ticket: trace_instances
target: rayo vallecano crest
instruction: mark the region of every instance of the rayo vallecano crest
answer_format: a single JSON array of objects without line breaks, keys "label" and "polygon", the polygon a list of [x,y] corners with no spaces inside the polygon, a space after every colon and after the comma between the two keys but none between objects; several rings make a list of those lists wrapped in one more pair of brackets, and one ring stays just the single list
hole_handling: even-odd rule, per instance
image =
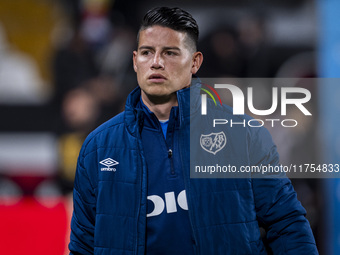
[{"label": "rayo vallecano crest", "polygon": [[226,136],[224,132],[220,132],[218,133],[212,133],[208,135],[204,135],[202,134],[200,138],[200,144],[203,149],[208,152],[214,154],[214,155],[225,147],[227,140]]}]

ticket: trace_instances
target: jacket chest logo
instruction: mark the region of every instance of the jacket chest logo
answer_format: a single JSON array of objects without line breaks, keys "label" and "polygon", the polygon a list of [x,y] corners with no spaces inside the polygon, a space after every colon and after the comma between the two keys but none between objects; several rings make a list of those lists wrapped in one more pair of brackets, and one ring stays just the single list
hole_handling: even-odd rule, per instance
[{"label": "jacket chest logo", "polygon": [[211,133],[207,135],[202,134],[200,138],[200,144],[202,148],[206,151],[215,155],[218,152],[224,148],[227,142],[227,140],[226,136],[224,132],[220,132],[218,133]]},{"label": "jacket chest logo", "polygon": [[110,158],[106,158],[108,159],[105,159],[99,162],[102,165],[106,166],[105,168],[101,168],[101,171],[110,171],[115,172],[116,170],[116,168],[112,168],[112,166],[118,165],[120,163]]}]

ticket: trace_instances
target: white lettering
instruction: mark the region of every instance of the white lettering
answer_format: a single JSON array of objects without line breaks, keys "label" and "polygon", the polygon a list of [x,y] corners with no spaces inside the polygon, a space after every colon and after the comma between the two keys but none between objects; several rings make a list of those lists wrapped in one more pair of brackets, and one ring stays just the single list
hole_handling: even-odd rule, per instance
[{"label": "white lettering", "polygon": [[[299,124],[298,123],[296,120],[292,119],[286,119],[281,122],[281,123],[283,127],[295,127]],[[284,123],[288,122],[289,121],[295,123],[292,125],[285,125]]]},{"label": "white lettering", "polygon": [[233,119],[228,120],[226,119],[214,119],[213,122],[213,127],[216,127],[216,125],[225,125],[229,123],[230,127],[237,126],[235,125],[240,125],[244,127],[249,127],[256,128],[263,127],[267,122],[271,123],[271,127],[276,127],[274,126],[278,124],[276,123],[280,123],[282,127],[295,127],[298,125],[298,121],[294,119],[282,119],[284,120],[276,119],[267,119],[263,120],[259,119],[253,119],[247,120],[249,121],[244,120],[241,122],[234,122]]},{"label": "white lettering", "polygon": [[[286,116],[287,114],[287,105],[290,104],[296,105],[302,112],[305,115],[311,116],[312,114],[302,105],[308,102],[311,98],[311,94],[309,90],[303,88],[291,87],[282,87],[281,90],[281,115]],[[215,84],[214,87],[218,89],[220,88],[227,89],[231,92],[233,100],[233,115],[245,115],[245,97],[241,89],[234,85],[226,84]],[[270,109],[265,110],[261,110],[255,109],[254,105],[253,92],[253,88],[250,86],[247,90],[247,105],[250,112],[256,115],[261,116],[267,116],[275,112],[278,106],[278,88],[273,86],[272,93],[272,104]],[[207,115],[207,95],[202,93],[201,98],[201,115]],[[304,98],[287,98],[287,93],[298,93],[306,95]],[[225,123],[215,123],[218,124],[227,124]]]},{"label": "white lettering", "polygon": [[[284,86],[281,91],[281,98],[282,96],[281,103],[281,113],[282,115],[286,115],[286,112],[287,104],[294,104],[306,115],[313,115],[301,104],[306,103],[311,99],[311,94],[309,90],[303,88],[289,87],[285,88]],[[305,98],[297,99],[287,99],[287,93],[300,93],[305,94]]]},{"label": "white lettering", "polygon": [[179,193],[177,200],[179,206],[184,210],[188,210],[188,206],[187,201],[186,192],[184,189],[183,191]]},{"label": "white lettering", "polygon": [[207,115],[207,96],[206,94],[202,94],[201,97],[201,115]]},{"label": "white lettering", "polygon": [[[151,201],[154,205],[154,209],[151,213],[147,214],[147,217],[157,216],[161,214],[164,210],[166,206],[166,212],[169,213],[173,213],[177,212],[177,206],[176,202],[175,193],[173,192],[168,192],[164,194],[165,196],[165,203],[161,196],[154,195],[148,196],[147,199]],[[179,194],[177,198],[177,202],[180,208],[184,210],[188,210],[188,208],[186,194],[185,190],[184,190],[179,193]]]},{"label": "white lettering", "polygon": [[175,195],[174,192],[167,192],[169,193],[165,193],[165,198],[167,213],[172,213],[177,212],[177,208],[175,199]]},{"label": "white lettering", "polygon": [[154,203],[154,209],[151,213],[147,214],[147,217],[155,216],[159,215],[163,212],[164,208],[164,202],[162,198],[156,195],[151,195],[146,198]]},{"label": "white lettering", "polygon": [[228,120],[224,119],[214,119],[213,122],[213,127],[214,127],[218,124],[227,124],[228,122]]},{"label": "white lettering", "polygon": [[278,89],[275,87],[274,86],[272,96],[273,100],[272,105],[270,109],[266,110],[258,110],[254,108],[253,101],[253,89],[254,88],[250,87],[248,89],[248,107],[250,111],[254,114],[261,116],[269,115],[273,113],[274,113],[277,108],[278,102]]},{"label": "white lettering", "polygon": [[[251,127],[260,127],[264,126],[264,121],[259,119],[252,119],[248,121],[248,125]],[[252,122],[256,122],[254,123],[258,125],[253,125],[249,124]]]},{"label": "white lettering", "polygon": [[233,122],[233,120],[231,120],[231,125],[229,126],[233,127],[233,125],[243,125],[244,128],[246,125],[246,120],[244,120],[241,122]]},{"label": "white lettering", "polygon": [[222,88],[229,89],[232,94],[233,100],[233,114],[236,115],[243,115],[245,111],[244,110],[244,102],[245,102],[243,93],[241,89],[234,85],[226,84],[215,84],[215,88]]},{"label": "white lettering", "polygon": [[271,121],[272,123],[271,127],[274,127],[274,121],[281,121],[278,119],[266,119],[266,121]]}]

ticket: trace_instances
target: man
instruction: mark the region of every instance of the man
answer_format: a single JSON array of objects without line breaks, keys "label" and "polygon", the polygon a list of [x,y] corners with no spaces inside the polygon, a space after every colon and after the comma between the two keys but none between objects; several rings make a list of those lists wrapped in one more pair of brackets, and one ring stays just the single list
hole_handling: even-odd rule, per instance
[{"label": "man", "polygon": [[[285,178],[255,179],[190,179],[189,131],[190,127],[190,87],[198,87],[191,78],[199,69],[203,60],[202,52],[197,52],[198,26],[190,14],[178,8],[161,7],[151,10],[145,15],[138,37],[138,50],[133,52],[133,62],[139,86],[128,96],[125,111],[107,122],[91,133],[84,143],[80,153],[74,187],[74,210],[71,227],[71,239],[69,247],[72,254],[201,254],[205,255],[220,254],[266,254],[260,235],[259,224],[267,230],[267,239],[274,254],[317,254],[315,243],[308,221],[304,217],[305,211],[299,202],[289,180]],[[277,152],[272,142],[264,142],[261,137],[269,136],[263,128],[256,132],[244,129],[247,134],[245,143],[240,146],[242,150],[249,147],[242,156],[249,164],[271,162],[277,162]],[[231,144],[240,138],[233,134],[227,139],[231,139]],[[199,105],[194,104],[199,110]]]}]

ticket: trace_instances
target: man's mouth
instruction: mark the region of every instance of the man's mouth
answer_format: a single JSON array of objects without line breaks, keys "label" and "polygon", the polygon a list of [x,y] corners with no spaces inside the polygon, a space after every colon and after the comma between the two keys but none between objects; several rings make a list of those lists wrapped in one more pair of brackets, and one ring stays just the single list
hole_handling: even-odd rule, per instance
[{"label": "man's mouth", "polygon": [[159,74],[154,74],[150,75],[148,79],[152,82],[156,83],[160,83],[165,81],[166,79],[163,75]]}]

